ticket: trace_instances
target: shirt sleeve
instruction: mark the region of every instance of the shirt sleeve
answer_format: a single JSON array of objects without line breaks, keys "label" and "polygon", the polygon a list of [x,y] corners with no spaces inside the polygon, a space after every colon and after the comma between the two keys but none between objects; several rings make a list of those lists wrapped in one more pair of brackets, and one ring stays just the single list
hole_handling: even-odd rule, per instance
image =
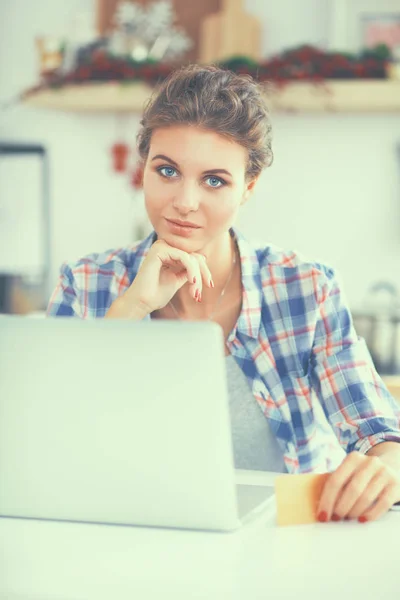
[{"label": "shirt sleeve", "polygon": [[70,267],[66,264],[63,264],[60,270],[60,274],[58,283],[50,298],[46,314],[49,316],[65,316],[82,318],[82,309],[78,299],[77,287]]},{"label": "shirt sleeve", "polygon": [[333,429],[341,445],[347,453],[354,451],[365,453],[377,444],[386,441],[400,442],[400,407],[388,390],[375,368],[371,356],[364,339],[358,336],[354,328],[351,313],[339,282],[339,276],[333,269],[325,267],[325,278],[318,298],[319,316],[316,327],[310,367],[312,384],[329,422]]}]

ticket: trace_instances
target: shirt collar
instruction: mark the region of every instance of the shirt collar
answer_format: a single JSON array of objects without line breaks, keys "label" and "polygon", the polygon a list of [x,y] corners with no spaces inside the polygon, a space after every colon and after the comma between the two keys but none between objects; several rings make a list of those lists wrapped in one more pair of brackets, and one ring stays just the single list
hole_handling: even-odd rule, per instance
[{"label": "shirt collar", "polygon": [[[233,340],[237,333],[243,334],[251,338],[257,338],[259,332],[261,319],[262,297],[262,284],[259,261],[255,250],[243,235],[235,228],[231,228],[230,232],[236,243],[239,253],[241,265],[243,298],[242,299],[242,307],[236,327],[231,333],[229,341]],[[150,249],[157,238],[156,234],[153,230],[137,247],[135,253],[136,259],[131,274],[130,281],[132,282],[136,274],[140,268]]]}]

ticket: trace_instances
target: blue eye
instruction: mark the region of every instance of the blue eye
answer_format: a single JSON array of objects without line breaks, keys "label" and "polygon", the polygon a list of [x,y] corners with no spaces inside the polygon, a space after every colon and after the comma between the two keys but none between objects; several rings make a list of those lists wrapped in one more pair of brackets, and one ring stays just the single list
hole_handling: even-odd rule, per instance
[{"label": "blue eye", "polygon": [[224,181],[216,177],[211,177],[211,176],[206,179],[206,180],[210,182],[210,187],[214,188],[218,188],[223,186],[225,183]]},{"label": "blue eye", "polygon": [[176,171],[174,168],[170,167],[159,167],[161,168],[157,169],[161,174],[164,177],[168,178],[172,178],[176,172]]},{"label": "blue eye", "polygon": [[[167,179],[178,178],[179,174],[175,168],[168,166],[161,166],[156,169],[160,174],[163,177]],[[209,176],[205,178],[205,181],[209,182],[208,186],[213,189],[217,189],[226,185],[226,182],[220,178],[213,176]]]}]

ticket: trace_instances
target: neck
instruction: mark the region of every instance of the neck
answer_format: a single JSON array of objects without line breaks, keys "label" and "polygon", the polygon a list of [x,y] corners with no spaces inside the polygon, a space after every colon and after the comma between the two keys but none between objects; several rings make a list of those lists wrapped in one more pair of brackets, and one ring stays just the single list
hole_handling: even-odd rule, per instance
[{"label": "neck", "polygon": [[188,284],[185,284],[177,293],[174,299],[174,303],[182,314],[191,314],[195,310],[197,312],[201,311],[201,306],[205,312],[216,302],[225,286],[231,273],[235,249],[235,245],[228,231],[223,235],[198,251],[207,257],[207,264],[212,275],[215,288],[209,288],[207,284],[203,283],[201,304],[194,303],[188,292]]}]

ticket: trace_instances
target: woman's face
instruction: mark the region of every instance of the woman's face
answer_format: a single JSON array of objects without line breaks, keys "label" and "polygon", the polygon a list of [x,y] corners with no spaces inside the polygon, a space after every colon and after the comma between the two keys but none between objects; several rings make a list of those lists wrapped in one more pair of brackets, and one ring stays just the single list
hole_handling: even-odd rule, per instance
[{"label": "woman's face", "polygon": [[194,126],[183,125],[160,128],[153,132],[149,153],[144,170],[143,181],[146,209],[150,220],[159,239],[163,239],[171,245],[187,252],[195,252],[204,248],[229,230],[235,220],[240,206],[249,197],[255,182],[246,183],[245,174],[247,159],[247,150],[237,143],[229,140],[214,132]]}]

